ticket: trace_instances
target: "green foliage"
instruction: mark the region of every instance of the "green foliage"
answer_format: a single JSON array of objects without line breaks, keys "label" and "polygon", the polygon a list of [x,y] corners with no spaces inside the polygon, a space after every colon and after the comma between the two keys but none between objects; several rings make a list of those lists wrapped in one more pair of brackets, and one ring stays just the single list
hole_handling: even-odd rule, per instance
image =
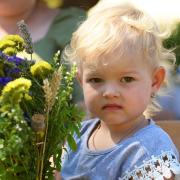
[{"label": "green foliage", "polygon": [[[0,109],[0,165],[1,163],[0,179],[9,179],[6,177],[16,177],[24,179],[29,177],[29,179],[35,179],[35,174],[30,175],[32,176],[28,176],[26,175],[30,172],[35,172],[36,152],[33,148],[33,144],[35,143],[33,140],[35,137],[34,133],[31,130],[24,119],[23,112],[19,105],[20,104],[16,104],[18,105],[10,106],[8,111],[3,112]],[[31,158],[33,155],[34,159]],[[1,104],[2,108],[3,104]],[[1,170],[4,169],[5,171]]]},{"label": "green foliage", "polygon": [[[62,65],[60,66],[62,78],[61,85],[58,94],[57,94],[55,103],[53,108],[49,115],[49,121],[46,146],[48,147],[45,153],[45,159],[46,163],[44,165],[44,170],[43,174],[50,178],[52,175],[52,170],[50,169],[48,160],[52,157],[53,157],[54,164],[54,168],[50,167],[53,169],[61,170],[61,164],[60,159],[62,152],[62,148],[67,140],[69,145],[72,150],[76,150],[76,144],[74,140],[73,136],[75,133],[80,136],[80,122],[82,118],[85,114],[73,104],[71,99],[72,97],[73,86],[73,82],[76,72],[76,66],[72,66],[72,67],[69,72],[67,66]],[[55,62],[54,67],[61,62],[57,62],[56,56],[54,59]]]},{"label": "green foliage", "polygon": [[[78,148],[74,139],[74,134],[80,135],[80,122],[84,113],[79,110],[72,102],[73,83],[76,72],[76,66],[68,66],[60,63],[60,52],[55,54],[52,64],[42,61],[40,63],[36,63],[31,60],[23,59],[19,59],[16,55],[16,53],[23,50],[17,41],[18,38],[19,41],[24,43],[20,37],[16,35],[14,36],[10,35],[7,39],[11,39],[12,43],[6,42],[6,47],[0,40],[0,47],[4,51],[0,55],[0,78],[4,80],[7,76],[11,79],[5,84],[1,84],[0,93],[0,179],[19,179],[32,180],[53,179],[53,170],[61,170],[61,156],[64,144],[67,141],[71,149],[75,151]],[[13,56],[5,50],[9,47],[15,48]],[[21,71],[15,75],[7,72],[12,71],[17,68]],[[23,45],[24,49],[27,45]],[[41,70],[42,74],[38,72]]]},{"label": "green foliage", "polygon": [[180,64],[180,23],[178,23],[175,29],[170,37],[164,41],[164,46],[169,49],[174,49],[174,53],[176,54],[176,59],[177,57],[176,62],[177,66],[179,66]]}]

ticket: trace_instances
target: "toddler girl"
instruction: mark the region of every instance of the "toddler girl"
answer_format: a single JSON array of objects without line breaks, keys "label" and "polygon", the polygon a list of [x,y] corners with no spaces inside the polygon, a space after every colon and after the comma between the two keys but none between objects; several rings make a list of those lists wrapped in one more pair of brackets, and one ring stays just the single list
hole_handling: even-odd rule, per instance
[{"label": "toddler girl", "polygon": [[165,78],[166,66],[164,66],[166,60],[175,60],[174,54],[163,48],[162,43],[162,36],[153,20],[146,14],[134,7],[128,4],[120,5],[99,8],[94,10],[87,19],[77,30],[73,35],[70,48],[66,50],[67,57],[78,64],[78,78],[83,90],[84,94],[85,103],[88,110],[95,118],[82,122],[81,137],[75,137],[78,149],[74,152],[68,149],[63,158],[63,165],[61,174],[62,179],[69,180],[81,179],[98,180],[138,180],[142,179],[146,180],[151,179],[155,180],[180,178],[180,165],[178,161],[179,155],[175,146],[166,132],[156,125],[154,121],[150,118],[152,113],[157,109],[155,97]]}]

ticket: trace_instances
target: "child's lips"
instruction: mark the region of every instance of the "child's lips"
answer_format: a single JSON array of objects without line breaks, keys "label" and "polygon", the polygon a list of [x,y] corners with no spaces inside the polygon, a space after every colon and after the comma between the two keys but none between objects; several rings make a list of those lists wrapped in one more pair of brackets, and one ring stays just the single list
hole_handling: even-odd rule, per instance
[{"label": "child's lips", "polygon": [[105,110],[118,110],[122,109],[122,106],[117,104],[107,104],[103,106],[102,109]]}]

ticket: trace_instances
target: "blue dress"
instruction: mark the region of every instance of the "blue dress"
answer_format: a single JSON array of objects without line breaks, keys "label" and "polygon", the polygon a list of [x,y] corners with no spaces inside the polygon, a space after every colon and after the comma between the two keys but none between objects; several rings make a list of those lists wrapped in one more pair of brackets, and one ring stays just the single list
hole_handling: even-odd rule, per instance
[{"label": "blue dress", "polygon": [[78,148],[76,152],[73,152],[68,148],[65,154],[62,159],[63,162],[61,174],[63,180],[130,180],[139,180],[143,179],[146,180],[154,178],[156,180],[163,180],[163,176],[167,178],[171,177],[171,172],[173,172],[178,180],[180,178],[180,172],[179,155],[177,150],[175,146],[170,138],[166,132],[164,131],[151,120],[149,120],[149,125],[135,132],[132,136],[125,139],[115,146],[109,149],[100,151],[92,151],[88,149],[88,139],[91,133],[99,121],[98,119],[94,119],[86,121],[82,122],[81,137],[79,138],[75,137],[77,144]]}]

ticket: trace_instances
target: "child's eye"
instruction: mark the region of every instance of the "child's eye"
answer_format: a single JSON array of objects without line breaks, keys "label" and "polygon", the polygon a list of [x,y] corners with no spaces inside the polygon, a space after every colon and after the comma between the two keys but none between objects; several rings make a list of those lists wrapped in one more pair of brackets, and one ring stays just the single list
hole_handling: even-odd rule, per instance
[{"label": "child's eye", "polygon": [[99,83],[103,81],[101,78],[91,78],[87,80],[89,81],[87,82],[94,83]]},{"label": "child's eye", "polygon": [[135,80],[133,77],[130,77],[129,76],[121,78],[121,82],[124,83],[129,83]]}]

